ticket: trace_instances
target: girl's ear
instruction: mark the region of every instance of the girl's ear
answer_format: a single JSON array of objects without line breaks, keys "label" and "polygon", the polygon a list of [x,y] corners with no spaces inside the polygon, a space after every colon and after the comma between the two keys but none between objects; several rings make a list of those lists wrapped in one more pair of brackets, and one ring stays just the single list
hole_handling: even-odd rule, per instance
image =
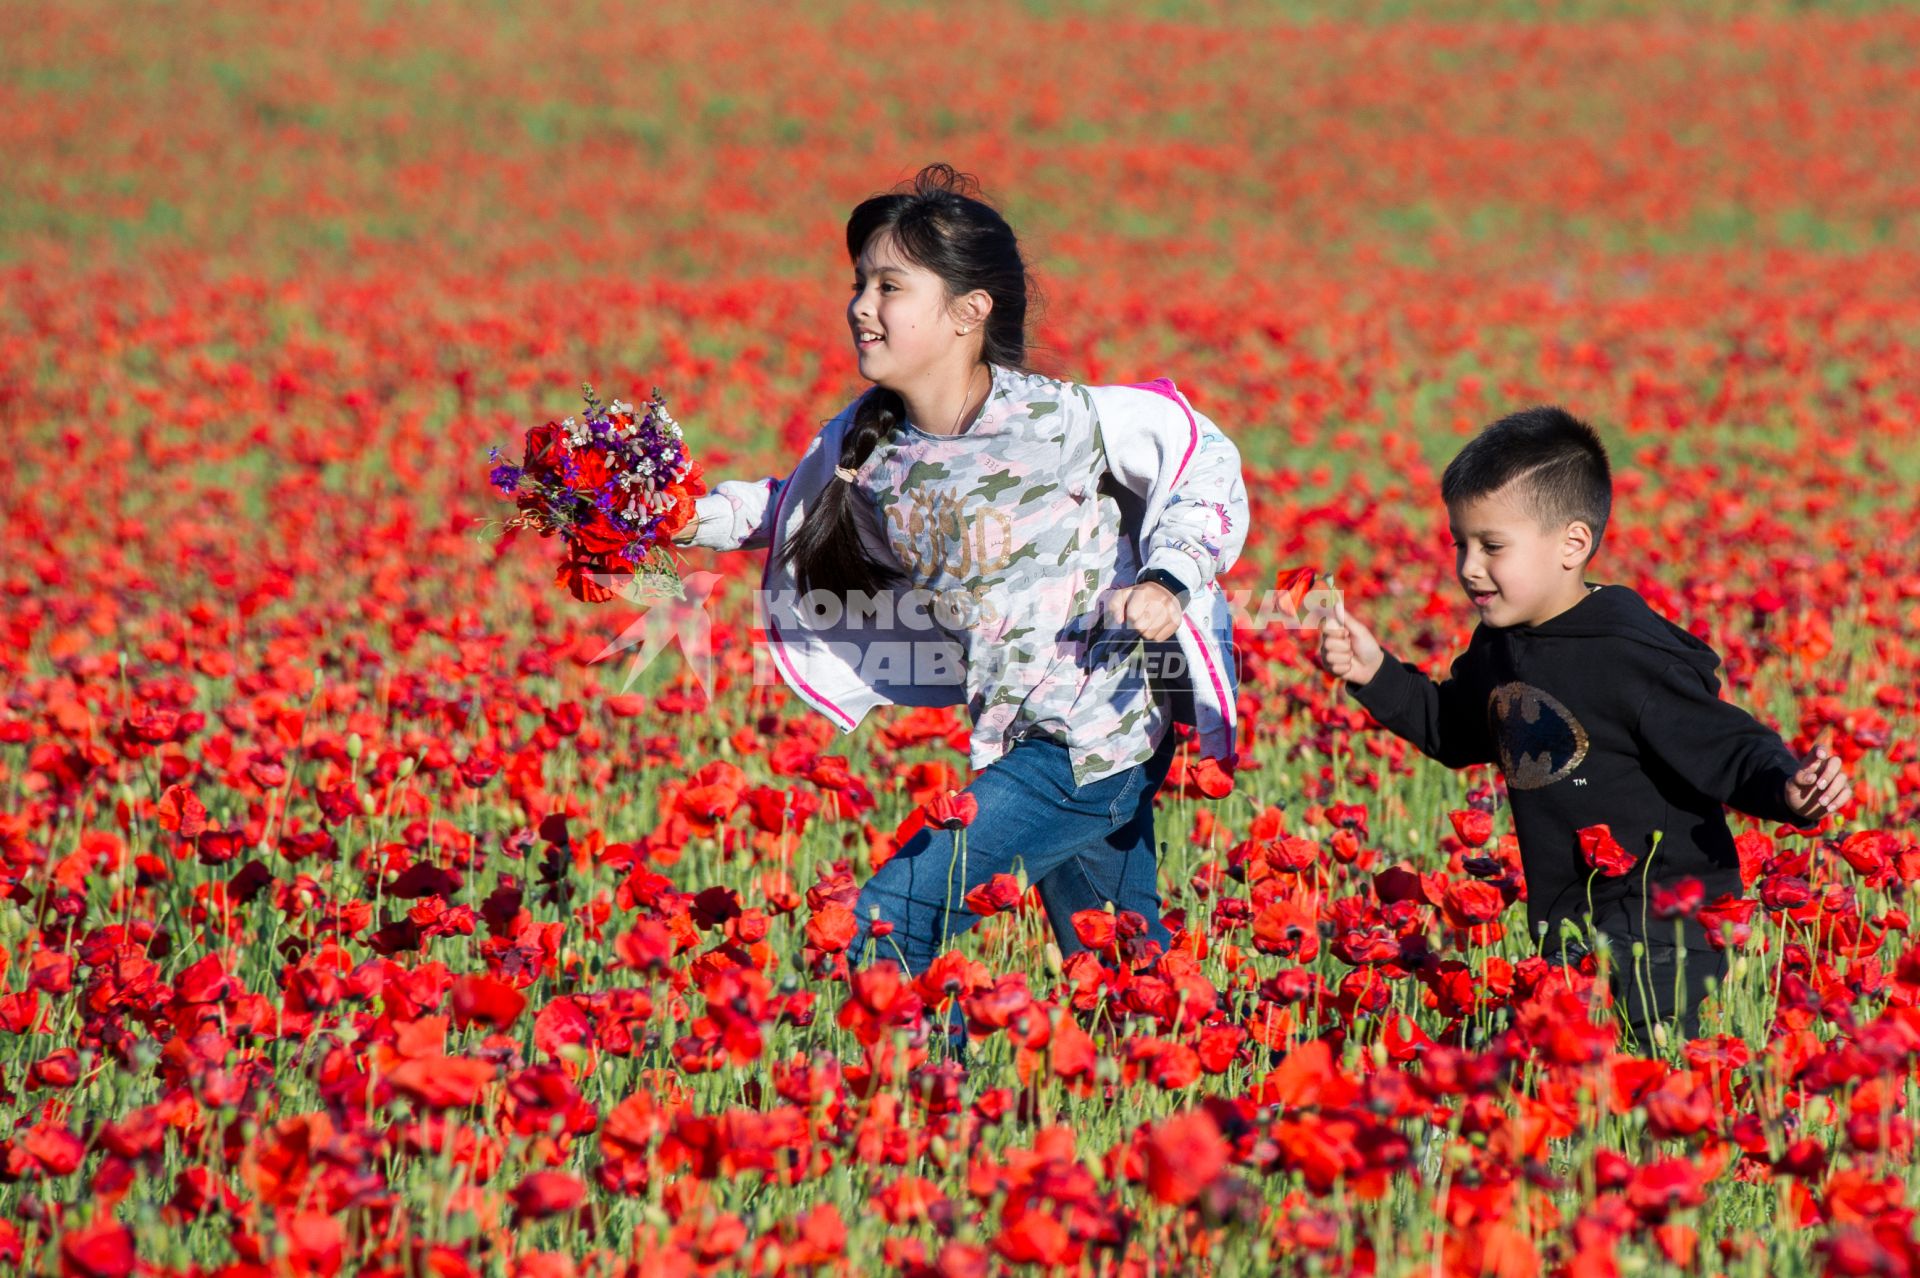
[{"label": "girl's ear", "polygon": [[993,307],[992,297],[985,290],[973,290],[956,300],[953,309],[956,326],[960,335],[966,335],[976,331],[984,325]]}]

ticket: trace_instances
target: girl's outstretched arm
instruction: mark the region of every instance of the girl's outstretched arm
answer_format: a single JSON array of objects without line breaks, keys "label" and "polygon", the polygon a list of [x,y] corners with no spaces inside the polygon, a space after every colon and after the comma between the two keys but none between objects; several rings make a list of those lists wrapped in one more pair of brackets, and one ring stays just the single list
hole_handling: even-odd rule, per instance
[{"label": "girl's outstretched arm", "polygon": [[1233,565],[1244,545],[1249,527],[1248,499],[1238,449],[1210,419],[1193,409],[1173,385],[1163,379],[1146,387],[1118,386],[1089,388],[1097,412],[1096,445],[1114,479],[1145,500],[1149,524],[1141,529],[1142,568],[1164,568],[1194,593]]},{"label": "girl's outstretched arm", "polygon": [[722,550],[765,548],[774,535],[773,519],[781,503],[782,494],[789,484],[800,481],[795,493],[810,494],[817,491],[824,468],[831,466],[839,454],[844,430],[852,419],[853,405],[825,423],[810,441],[790,476],[718,482],[695,502],[696,519],[676,537],[676,543]]},{"label": "girl's outstretched arm", "polygon": [[676,539],[676,543],[721,550],[762,548],[768,544],[771,534],[771,518],[779,493],[787,480],[775,476],[762,479],[722,481],[695,501],[696,518]]}]

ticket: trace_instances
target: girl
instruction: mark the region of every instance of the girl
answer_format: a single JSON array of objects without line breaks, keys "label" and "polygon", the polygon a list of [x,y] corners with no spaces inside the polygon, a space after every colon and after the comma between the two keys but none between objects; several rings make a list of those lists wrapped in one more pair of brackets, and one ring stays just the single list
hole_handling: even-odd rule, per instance
[{"label": "girl", "polygon": [[1157,888],[1152,800],[1171,763],[1177,720],[1195,727],[1201,751],[1231,772],[1236,741],[1230,608],[1215,579],[1236,560],[1247,531],[1247,500],[1236,447],[1164,379],[1141,386],[1083,387],[1026,368],[1027,275],[1013,230],[952,168],[933,164],[904,189],[861,202],[846,225],[855,278],[846,316],[862,376],[875,385],[822,427],[789,477],[716,483],[681,542],[716,549],[768,546],[760,603],[774,663],[795,693],[849,734],[874,704],[966,705],[972,722],[969,794],[979,805],[960,855],[954,831],[930,826],[915,834],[861,889],[853,961],[884,954],[916,975],[977,918],[962,902],[967,893],[1021,861],[1040,894],[1063,955],[1079,950],[1072,914],[1107,906],[1141,916],[1121,927],[1168,947]]}]

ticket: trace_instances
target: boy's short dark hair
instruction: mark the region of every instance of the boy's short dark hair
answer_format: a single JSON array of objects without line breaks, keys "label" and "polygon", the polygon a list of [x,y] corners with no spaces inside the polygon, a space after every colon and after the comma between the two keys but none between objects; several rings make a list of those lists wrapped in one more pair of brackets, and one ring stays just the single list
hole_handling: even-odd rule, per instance
[{"label": "boy's short dark hair", "polygon": [[1599,546],[1611,509],[1611,475],[1606,450],[1594,429],[1559,407],[1541,406],[1510,414],[1487,426],[1457,454],[1444,471],[1440,488],[1447,505],[1480,499],[1515,483],[1517,498],[1543,527],[1558,527],[1578,519],[1592,530],[1594,551]]}]

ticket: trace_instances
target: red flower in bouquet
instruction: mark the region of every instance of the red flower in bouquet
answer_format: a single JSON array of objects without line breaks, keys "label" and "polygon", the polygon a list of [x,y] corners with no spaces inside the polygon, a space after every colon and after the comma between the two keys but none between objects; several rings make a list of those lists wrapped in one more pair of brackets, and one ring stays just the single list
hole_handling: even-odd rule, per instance
[{"label": "red flower in bouquet", "polygon": [[499,449],[492,450],[491,483],[515,499],[519,513],[505,524],[509,528],[532,528],[544,536],[559,535],[565,547],[556,580],[585,602],[603,602],[620,592],[609,583],[624,577],[651,578],[677,593],[678,578],[668,550],[673,536],[691,522],[695,498],[706,491],[699,465],[689,456],[680,430],[657,393],[638,407],[617,400],[602,406],[588,385],[585,416],[534,426],[525,436],[521,462],[517,466],[501,461]]}]

